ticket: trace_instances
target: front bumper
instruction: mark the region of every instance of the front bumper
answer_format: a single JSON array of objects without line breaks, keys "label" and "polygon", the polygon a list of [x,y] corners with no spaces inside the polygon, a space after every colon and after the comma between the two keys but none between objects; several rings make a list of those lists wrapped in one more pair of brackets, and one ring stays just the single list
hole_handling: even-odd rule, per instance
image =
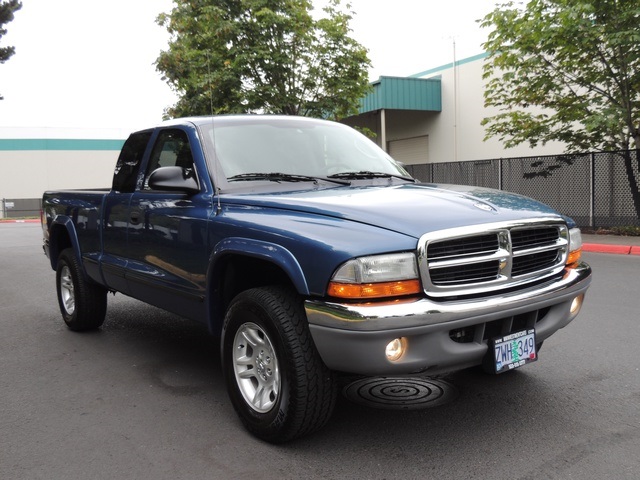
[{"label": "front bumper", "polygon": [[[544,340],[574,319],[578,312],[570,313],[571,304],[575,298],[585,293],[591,281],[591,268],[585,263],[580,263],[576,268],[566,269],[561,277],[526,289],[489,297],[450,301],[435,301],[425,298],[406,303],[352,305],[315,300],[306,300],[305,308],[314,342],[325,364],[333,370],[366,375],[412,374],[417,373],[437,374],[482,364],[488,348],[486,334],[490,333],[496,322],[512,326],[514,318],[526,318],[535,325],[537,343]],[[393,339],[403,337],[407,340],[408,348],[405,354],[395,362],[389,361],[385,354],[386,345]],[[453,331],[472,336],[462,342],[453,338]]]}]

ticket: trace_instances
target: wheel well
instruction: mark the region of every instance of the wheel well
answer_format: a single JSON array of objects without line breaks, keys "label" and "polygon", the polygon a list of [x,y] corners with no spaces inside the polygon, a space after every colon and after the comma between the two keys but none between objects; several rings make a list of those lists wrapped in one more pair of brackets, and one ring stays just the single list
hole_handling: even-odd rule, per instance
[{"label": "wheel well", "polygon": [[277,265],[268,261],[253,257],[238,255],[228,255],[225,259],[221,259],[212,276],[213,280],[211,300],[211,331],[216,335],[220,333],[225,313],[231,301],[241,292],[253,288],[271,285],[283,285],[294,288],[292,281],[286,273]]},{"label": "wheel well", "polygon": [[68,232],[64,226],[59,224],[52,227],[49,237],[49,245],[50,259],[54,271],[57,267],[58,258],[60,254],[64,249],[72,247],[72,243]]}]

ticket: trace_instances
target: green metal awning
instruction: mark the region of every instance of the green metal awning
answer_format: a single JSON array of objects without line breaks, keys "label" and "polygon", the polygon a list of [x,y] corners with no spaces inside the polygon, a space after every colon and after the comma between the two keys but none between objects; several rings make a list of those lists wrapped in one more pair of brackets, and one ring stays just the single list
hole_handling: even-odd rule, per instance
[{"label": "green metal awning", "polygon": [[441,89],[441,80],[437,78],[421,79],[423,78],[389,77],[383,76],[371,84],[374,90],[362,99],[359,110],[359,114],[380,110],[411,110],[440,112],[442,108]]}]

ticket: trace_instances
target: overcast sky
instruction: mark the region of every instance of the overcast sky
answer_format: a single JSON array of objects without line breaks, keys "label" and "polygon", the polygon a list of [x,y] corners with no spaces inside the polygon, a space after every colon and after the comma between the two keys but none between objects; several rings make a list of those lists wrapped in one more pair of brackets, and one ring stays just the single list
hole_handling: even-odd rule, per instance
[{"label": "overcast sky", "polygon": [[[5,98],[0,103],[0,127],[56,127],[122,129],[129,131],[154,125],[161,121],[163,109],[175,102],[174,95],[155,69],[154,63],[160,51],[166,48],[168,33],[154,22],[159,12],[169,12],[172,6],[172,0],[23,0],[23,7],[6,27],[8,32],[0,41],[0,46],[14,45],[17,53],[0,68],[0,94]],[[374,80],[381,76],[406,76],[452,62],[455,39],[457,60],[479,54],[487,33],[475,22],[493,9],[495,0],[349,0],[356,14],[352,22],[353,37],[368,49],[373,66],[369,79]],[[314,4],[321,7],[323,0],[314,0]]]}]

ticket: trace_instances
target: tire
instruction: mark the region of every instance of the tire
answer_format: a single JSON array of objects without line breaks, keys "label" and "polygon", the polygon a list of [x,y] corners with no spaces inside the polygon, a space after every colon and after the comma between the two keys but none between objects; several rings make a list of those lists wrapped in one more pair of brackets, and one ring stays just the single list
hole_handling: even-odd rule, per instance
[{"label": "tire", "polygon": [[58,302],[62,316],[68,328],[74,331],[83,331],[97,329],[103,324],[106,315],[107,299],[107,290],[103,287],[85,279],[83,271],[72,248],[68,248],[62,251],[58,259],[56,274],[56,287]]},{"label": "tire", "polygon": [[300,298],[293,291],[280,287],[262,287],[241,292],[232,302],[225,317],[221,342],[222,367],[230,399],[245,428],[258,438],[273,443],[282,443],[318,430],[326,424],[334,409],[337,393],[337,382],[334,374],[323,363],[314,345]]}]

